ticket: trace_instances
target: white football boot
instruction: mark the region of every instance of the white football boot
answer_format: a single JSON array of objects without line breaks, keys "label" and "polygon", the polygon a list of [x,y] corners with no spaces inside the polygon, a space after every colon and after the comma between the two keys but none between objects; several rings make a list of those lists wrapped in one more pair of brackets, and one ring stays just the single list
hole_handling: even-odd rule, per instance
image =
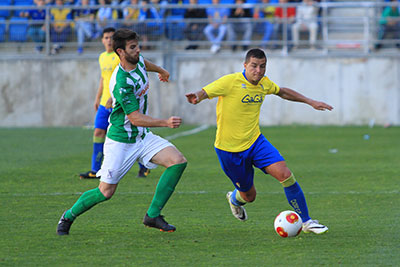
[{"label": "white football boot", "polygon": [[231,196],[232,192],[230,191],[229,191],[226,196],[227,199],[231,209],[232,213],[234,217],[241,221],[246,221],[248,217],[245,209],[243,206],[236,206],[231,203]]},{"label": "white football boot", "polygon": [[319,223],[317,220],[313,220],[311,219],[302,224],[302,230],[304,233],[308,233],[312,232],[316,234],[322,234],[328,231],[328,227]]}]

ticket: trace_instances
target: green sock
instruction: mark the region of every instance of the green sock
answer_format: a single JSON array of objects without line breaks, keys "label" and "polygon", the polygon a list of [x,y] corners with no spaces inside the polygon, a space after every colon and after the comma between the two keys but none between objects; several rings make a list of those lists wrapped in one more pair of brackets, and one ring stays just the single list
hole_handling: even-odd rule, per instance
[{"label": "green sock", "polygon": [[77,201],[72,207],[71,209],[67,210],[65,216],[67,219],[74,220],[76,217],[85,212],[97,204],[106,200],[108,200],[101,192],[99,188],[97,188],[87,191],[81,195],[81,196]]},{"label": "green sock", "polygon": [[147,212],[148,216],[153,218],[159,216],[161,211],[174,191],[177,184],[185,168],[186,168],[187,162],[178,164],[171,166],[165,170],[161,176],[156,188],[154,196],[149,208]]}]

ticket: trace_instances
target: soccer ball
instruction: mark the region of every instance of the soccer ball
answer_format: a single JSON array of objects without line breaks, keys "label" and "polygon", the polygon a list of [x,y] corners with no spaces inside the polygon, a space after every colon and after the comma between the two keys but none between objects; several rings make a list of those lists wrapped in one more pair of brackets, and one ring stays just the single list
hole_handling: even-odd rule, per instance
[{"label": "soccer ball", "polygon": [[296,212],[288,210],[282,212],[275,218],[274,225],[275,230],[279,236],[286,238],[287,237],[294,237],[300,234],[300,233],[302,229],[302,219]]}]

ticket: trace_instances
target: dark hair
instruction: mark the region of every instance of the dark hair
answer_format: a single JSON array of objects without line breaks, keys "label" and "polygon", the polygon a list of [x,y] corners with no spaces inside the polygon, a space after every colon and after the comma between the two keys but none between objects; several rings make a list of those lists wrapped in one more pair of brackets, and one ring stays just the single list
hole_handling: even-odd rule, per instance
[{"label": "dark hair", "polygon": [[253,48],[248,51],[245,58],[245,62],[249,62],[251,57],[252,57],[256,58],[261,59],[265,58],[267,62],[267,60],[266,56],[264,52],[264,51],[258,48]]},{"label": "dark hair", "polygon": [[105,32],[106,33],[113,32],[114,33],[116,31],[115,28],[111,27],[108,27],[104,29],[102,33],[102,36],[100,37],[104,37]]},{"label": "dark hair", "polygon": [[124,28],[116,30],[113,36],[113,48],[114,52],[118,54],[117,49],[122,48],[120,49],[125,49],[127,40],[128,41],[135,40],[135,41],[139,41],[139,35],[135,32],[129,29]]}]

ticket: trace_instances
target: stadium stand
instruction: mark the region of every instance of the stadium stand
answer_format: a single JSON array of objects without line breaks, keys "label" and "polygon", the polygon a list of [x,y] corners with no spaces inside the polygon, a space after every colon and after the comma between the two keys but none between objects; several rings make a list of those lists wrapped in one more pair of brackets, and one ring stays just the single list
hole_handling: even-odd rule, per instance
[{"label": "stadium stand", "polygon": [[0,18],[0,42],[4,42],[6,39],[6,31],[5,18]]},{"label": "stadium stand", "polygon": [[[202,36],[197,39],[189,39],[185,29],[190,20],[184,18],[185,11],[189,4],[189,0],[150,0],[139,0],[138,5],[132,6],[130,0],[107,0],[107,4],[119,13],[113,17],[115,25],[122,25],[137,30],[141,36],[148,39],[148,49],[158,50],[159,49],[181,50],[191,46],[195,46],[206,51],[210,49],[210,43]],[[350,1],[341,0],[321,1],[315,1],[320,10],[318,23],[319,27],[317,40],[318,52],[324,53],[342,51],[358,51],[362,53],[370,53],[377,42],[377,35],[379,24],[379,18],[384,6],[388,3],[383,0],[369,1],[354,0]],[[33,0],[0,0],[0,46],[0,50],[11,52],[13,47],[12,42],[19,42],[19,47],[33,47],[33,42],[26,35],[28,26],[33,22],[29,19],[20,19],[20,14],[34,8]],[[246,6],[250,5],[253,13],[253,34],[250,47],[266,45],[263,40],[267,18],[259,10],[270,5],[279,6],[278,0],[261,1],[263,0],[246,0]],[[71,30],[64,43],[66,48],[63,52],[68,52],[76,54],[77,49],[76,24],[73,17],[64,22],[71,23]],[[292,42],[289,38],[285,39],[280,36],[275,39],[271,39],[267,48],[277,52],[282,48],[291,46]],[[91,36],[84,43],[85,53],[99,49],[99,37]],[[141,10],[137,19],[130,21],[124,19],[124,10],[128,6],[134,7]],[[309,47],[307,33],[300,33],[300,51]],[[79,0],[64,0],[68,8],[75,10],[72,14],[77,14]],[[54,33],[46,32],[46,47],[52,47],[57,40],[53,39]],[[232,42],[224,39],[222,43],[221,51],[228,50],[232,46]],[[211,5],[211,0],[198,0],[198,7],[205,8]],[[91,7],[98,13],[101,6],[94,0],[90,0]],[[221,5],[228,5],[232,9],[235,0],[221,0]],[[50,32],[54,22],[48,17],[45,22]],[[46,7],[51,15],[52,0],[48,0]],[[292,0],[286,7],[299,5],[299,1]],[[145,11],[142,4],[146,2],[149,8]],[[49,48],[42,53],[50,55]],[[390,41],[395,44],[400,41],[395,39]],[[384,45],[385,48],[396,47]],[[206,17],[203,22],[207,23]]]},{"label": "stadium stand", "polygon": [[[13,5],[17,7],[20,6],[20,7],[25,6],[23,7],[29,6],[33,6],[34,4],[33,0],[13,0]],[[20,17],[21,13],[27,12],[30,10],[28,9],[17,9],[19,10],[15,10],[13,14],[14,17]]]},{"label": "stadium stand", "polygon": [[28,20],[27,18],[16,17],[12,17],[10,20],[9,33],[8,41],[23,42],[27,41]]},{"label": "stadium stand", "polygon": [[[5,9],[1,9],[0,12],[0,18],[7,18],[9,17],[11,13],[10,10]],[[4,7],[11,6],[12,4],[11,0],[0,0],[0,7]]]}]

